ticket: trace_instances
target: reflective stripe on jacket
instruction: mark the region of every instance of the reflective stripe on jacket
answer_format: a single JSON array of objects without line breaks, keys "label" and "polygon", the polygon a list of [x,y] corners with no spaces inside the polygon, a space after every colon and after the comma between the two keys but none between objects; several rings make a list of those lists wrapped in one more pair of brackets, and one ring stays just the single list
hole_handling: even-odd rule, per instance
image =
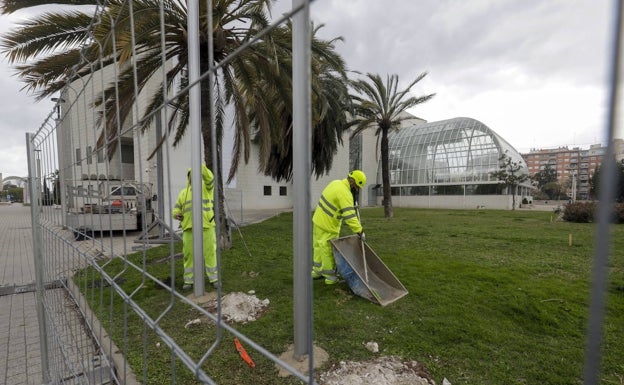
[{"label": "reflective stripe on jacket", "polygon": [[347,224],[354,233],[359,233],[363,230],[361,224],[357,217],[356,207],[355,207],[348,179],[336,180],[329,183],[322,193],[313,216],[313,223],[326,231],[339,233],[343,221]]},{"label": "reflective stripe on jacket", "polygon": [[[215,227],[214,212],[213,208],[214,206],[214,177],[212,173],[207,167],[203,166],[202,169],[202,208],[203,216],[202,220],[203,228],[208,228]],[[173,216],[180,214],[184,215],[181,221],[181,229],[186,230],[192,228],[192,188],[189,180],[187,187],[180,192],[173,210]]]}]

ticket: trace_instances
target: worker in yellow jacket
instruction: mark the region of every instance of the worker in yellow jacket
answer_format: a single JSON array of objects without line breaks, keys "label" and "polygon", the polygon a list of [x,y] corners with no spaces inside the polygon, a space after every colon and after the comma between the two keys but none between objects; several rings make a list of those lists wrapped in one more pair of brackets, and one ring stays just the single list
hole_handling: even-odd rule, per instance
[{"label": "worker in yellow jacket", "polygon": [[[216,254],[216,237],[214,211],[214,174],[204,165],[202,165],[202,213],[203,235],[203,253],[206,275],[210,283],[215,287],[218,280]],[[193,246],[192,223],[192,202],[191,169],[188,169],[187,174],[188,181],[187,186],[179,194],[173,210],[173,217],[181,222],[183,245],[184,284],[183,290],[191,289],[193,284]]]},{"label": "worker in yellow jacket", "polygon": [[347,178],[330,182],[323,191],[313,216],[313,262],[312,277],[316,279],[325,277],[325,284],[334,284],[338,282],[338,277],[330,240],[338,238],[343,220],[349,226],[352,231],[364,239],[363,229],[358,217],[357,209],[354,203],[354,195],[366,184],[366,175],[360,170],[354,170],[349,173]]}]

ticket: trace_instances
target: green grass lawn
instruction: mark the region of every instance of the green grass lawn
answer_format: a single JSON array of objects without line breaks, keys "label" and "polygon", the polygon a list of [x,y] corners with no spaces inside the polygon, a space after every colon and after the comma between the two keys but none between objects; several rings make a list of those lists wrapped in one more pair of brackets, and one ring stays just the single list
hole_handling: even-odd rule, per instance
[{"label": "green grass lawn", "polygon": [[[314,282],[314,330],[316,344],[330,354],[329,366],[343,360],[367,360],[379,355],[396,355],[423,363],[439,385],[445,376],[452,384],[581,384],[585,352],[591,267],[595,244],[595,225],[552,221],[552,213],[523,211],[394,209],[394,219],[384,219],[382,208],[362,209],[362,220],[368,244],[405,286],[410,294],[384,308],[351,294],[346,284],[327,286],[320,280]],[[292,213],[285,213],[264,222],[241,229],[249,254],[237,232],[233,231],[234,246],[222,254],[223,292],[255,290],[257,298],[271,300],[270,309],[257,321],[235,327],[276,355],[280,355],[293,340]],[[159,339],[119,297],[110,300],[111,290],[94,284],[99,278],[92,268],[78,274],[77,279],[96,312],[120,347],[128,350],[126,357],[136,374],[147,373],[147,384],[169,383],[172,369],[171,351],[155,345]],[[142,275],[114,260],[103,267],[152,318],[162,315],[158,324],[197,360],[203,355],[215,339],[215,328],[207,323],[192,329],[184,329],[184,323],[199,316],[197,311],[176,302],[170,310],[171,297],[166,290],[159,290],[150,282],[140,285]],[[602,384],[623,384],[624,378],[624,226],[614,226],[612,254],[609,264],[610,274],[602,367]],[[277,378],[273,363],[248,348],[257,365],[253,370],[239,358],[228,332],[203,368],[220,384],[300,384],[295,378]],[[169,245],[132,257],[154,276],[164,279],[174,273],[178,289],[182,284],[181,260],[173,265],[162,257],[171,254]],[[177,384],[196,384],[182,363],[175,362]],[[378,342],[381,352],[372,354],[363,344],[368,341]],[[250,278],[249,271],[260,273]],[[115,316],[107,316],[112,307]]]}]

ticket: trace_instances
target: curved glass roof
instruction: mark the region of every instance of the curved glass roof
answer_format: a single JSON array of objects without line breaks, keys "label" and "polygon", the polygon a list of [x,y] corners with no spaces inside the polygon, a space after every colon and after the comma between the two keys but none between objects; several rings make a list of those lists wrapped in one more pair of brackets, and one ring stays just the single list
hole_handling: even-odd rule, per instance
[{"label": "curved glass roof", "polygon": [[[499,159],[502,154],[506,154],[515,162],[523,167],[520,172],[528,174],[526,164],[520,154],[505,140],[481,122],[470,118],[461,117],[441,121],[418,124],[389,133],[389,161],[391,184],[395,186],[407,185],[411,186],[420,185],[461,184],[467,183],[476,184],[492,184],[498,181],[490,176],[491,172],[499,170]],[[381,182],[381,165],[379,163],[377,180]]]}]

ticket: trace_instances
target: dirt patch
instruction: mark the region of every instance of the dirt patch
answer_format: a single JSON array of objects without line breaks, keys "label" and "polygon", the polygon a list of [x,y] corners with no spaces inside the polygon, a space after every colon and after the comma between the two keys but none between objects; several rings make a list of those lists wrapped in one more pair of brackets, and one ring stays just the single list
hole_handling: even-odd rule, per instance
[{"label": "dirt patch", "polygon": [[[362,362],[342,361],[334,366],[329,370],[320,374],[319,385],[435,385],[435,383],[423,365],[415,361],[403,361],[400,357],[394,356],[385,356]],[[444,385],[451,385],[445,378]]]}]

